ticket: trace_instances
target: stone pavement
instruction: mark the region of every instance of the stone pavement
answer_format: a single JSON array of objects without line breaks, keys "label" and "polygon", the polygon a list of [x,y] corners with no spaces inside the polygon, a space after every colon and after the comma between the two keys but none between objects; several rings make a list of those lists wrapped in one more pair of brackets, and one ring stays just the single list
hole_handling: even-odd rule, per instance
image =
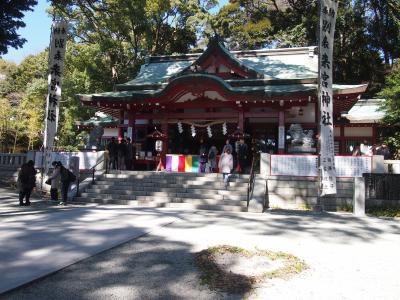
[{"label": "stone pavement", "polygon": [[0,285],[0,293],[41,277],[78,261],[147,233],[157,227],[173,222],[176,218],[169,216],[165,216],[158,212],[150,212],[142,213],[141,209],[133,210],[127,207],[114,207],[110,206],[102,207],[93,205],[89,206],[55,206],[39,200],[32,199],[32,205],[28,207],[22,207],[18,205],[17,195],[6,189],[0,189],[0,272],[1,276]]},{"label": "stone pavement", "polygon": [[[248,299],[383,299],[392,300],[399,299],[400,287],[398,272],[400,268],[400,221],[374,218],[356,218],[349,214],[337,214],[277,211],[261,214],[153,209],[137,209],[123,206],[91,206],[87,207],[50,208],[45,212],[10,216],[1,209],[0,241],[1,245],[0,262],[1,281],[5,280],[16,285],[16,278],[22,283],[63,266],[70,266],[39,280],[2,295],[0,299],[242,299],[245,295],[227,295],[209,290],[200,284],[198,272],[193,263],[193,254],[207,247],[224,244],[234,245],[249,249],[259,248],[290,253],[306,261],[311,269],[289,280],[271,280],[258,287]],[[72,265],[71,263],[118,244],[123,244]],[[39,270],[35,277],[31,270]]]}]

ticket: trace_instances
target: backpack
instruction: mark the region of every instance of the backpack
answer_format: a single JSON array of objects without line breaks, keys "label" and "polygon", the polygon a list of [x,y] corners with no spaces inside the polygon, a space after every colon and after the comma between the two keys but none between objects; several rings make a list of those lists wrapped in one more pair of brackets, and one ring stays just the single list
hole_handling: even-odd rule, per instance
[{"label": "backpack", "polygon": [[62,166],[61,169],[61,181],[64,182],[68,181],[69,182],[74,182],[76,180],[76,176],[68,169]]},{"label": "backpack", "polygon": [[68,178],[69,182],[75,182],[76,180],[77,179],[75,174],[73,174],[69,169],[68,172]]}]

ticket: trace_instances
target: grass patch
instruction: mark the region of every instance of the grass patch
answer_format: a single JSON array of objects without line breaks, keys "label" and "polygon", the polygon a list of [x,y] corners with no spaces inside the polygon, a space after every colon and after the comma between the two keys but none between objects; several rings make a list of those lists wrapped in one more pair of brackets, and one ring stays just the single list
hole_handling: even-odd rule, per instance
[{"label": "grass patch", "polygon": [[370,215],[378,217],[385,217],[396,218],[400,218],[400,208],[368,208],[366,211],[367,214]]},{"label": "grass patch", "polygon": [[[308,268],[306,263],[293,255],[281,252],[275,252],[267,250],[262,250],[250,251],[237,247],[225,245],[213,247],[204,250],[196,254],[196,263],[201,272],[201,283],[208,285],[210,289],[233,294],[245,294],[250,292],[254,289],[255,285],[268,279],[278,278],[287,279],[296,274],[300,273]],[[263,256],[273,261],[280,260],[282,263],[282,267],[261,274],[257,276],[247,276],[242,274],[238,274],[224,270],[217,262],[218,255],[229,254],[227,253],[250,259],[256,256]]]},{"label": "grass patch", "polygon": [[340,207],[339,210],[339,211],[346,212],[353,212],[353,204],[347,203],[346,203]]}]

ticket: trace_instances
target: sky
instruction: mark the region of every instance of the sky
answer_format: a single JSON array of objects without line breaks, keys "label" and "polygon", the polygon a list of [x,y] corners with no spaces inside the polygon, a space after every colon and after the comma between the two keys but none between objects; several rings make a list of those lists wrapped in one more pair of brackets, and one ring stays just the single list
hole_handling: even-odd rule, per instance
[{"label": "sky", "polygon": [[51,23],[52,23],[52,17],[47,14],[46,11],[50,4],[45,0],[39,0],[37,5],[33,9],[35,10],[31,11],[25,12],[25,16],[23,20],[27,26],[18,30],[18,34],[28,41],[23,45],[23,48],[16,49],[9,47],[7,54],[2,56],[3,59],[19,63],[27,56],[31,54],[36,54],[40,52],[46,48],[49,44]]},{"label": "sky", "polygon": [[[50,31],[52,20],[51,16],[46,13],[46,9],[49,7],[50,3],[45,0],[38,0],[38,5],[35,6],[33,11],[25,12],[25,16],[23,20],[27,26],[18,30],[19,35],[27,40],[27,41],[22,48],[16,49],[10,47],[7,54],[2,56],[3,59],[12,61],[18,64],[26,57],[31,54],[36,54],[42,51],[48,46],[50,37]],[[229,1],[227,0],[219,0],[219,7],[221,7]]]}]

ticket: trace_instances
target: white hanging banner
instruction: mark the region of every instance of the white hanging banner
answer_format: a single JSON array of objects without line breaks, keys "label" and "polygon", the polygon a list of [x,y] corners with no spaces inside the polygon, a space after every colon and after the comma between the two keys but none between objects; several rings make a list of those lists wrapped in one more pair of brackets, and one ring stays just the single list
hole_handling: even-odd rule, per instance
[{"label": "white hanging banner", "polygon": [[[51,33],[51,38],[49,50],[49,64],[48,87],[48,91],[46,109],[45,127],[44,142],[43,146],[46,153],[52,150],[54,139],[56,135],[59,115],[59,106],[61,98],[61,88],[65,54],[67,38],[67,23],[63,21],[55,21],[52,26]],[[46,154],[46,170],[49,165],[49,158]]]},{"label": "white hanging banner", "polygon": [[319,52],[319,91],[320,121],[320,196],[336,194],[336,177],[334,153],[334,139],[333,116],[333,93],[332,88],[333,50],[335,25],[338,8],[338,0],[320,0],[320,5]]}]

